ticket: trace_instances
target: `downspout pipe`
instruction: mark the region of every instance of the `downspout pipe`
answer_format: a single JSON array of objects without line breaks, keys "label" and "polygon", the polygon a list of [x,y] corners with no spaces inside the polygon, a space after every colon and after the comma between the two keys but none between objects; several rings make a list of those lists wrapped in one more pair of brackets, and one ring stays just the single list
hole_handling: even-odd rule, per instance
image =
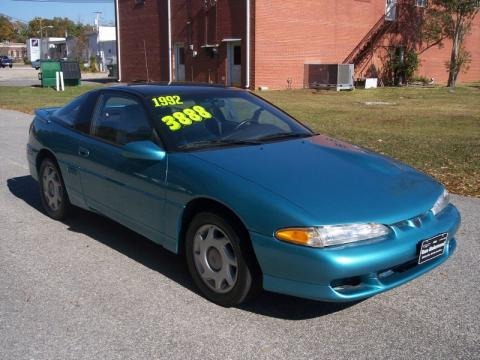
[{"label": "downspout pipe", "polygon": [[116,41],[117,59],[118,79],[116,79],[120,82],[122,78],[121,56],[120,32],[120,27],[119,6],[119,0],[115,0],[115,4],[116,24]]},{"label": "downspout pipe", "polygon": [[251,18],[251,12],[250,5],[251,7],[251,2],[250,0],[246,0],[246,75],[245,88],[250,88],[250,43],[251,21],[250,16]]},{"label": "downspout pipe", "polygon": [[172,38],[171,9],[171,0],[168,0],[167,10],[168,14],[168,45],[169,73],[169,80],[168,84],[170,85],[171,84],[173,80],[172,73]]}]

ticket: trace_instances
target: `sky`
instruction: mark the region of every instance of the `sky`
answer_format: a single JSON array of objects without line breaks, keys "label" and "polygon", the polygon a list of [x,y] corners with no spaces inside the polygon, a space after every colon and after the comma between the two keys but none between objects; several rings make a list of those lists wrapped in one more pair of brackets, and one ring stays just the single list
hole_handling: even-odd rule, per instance
[{"label": "sky", "polygon": [[19,20],[27,22],[36,17],[48,18],[59,17],[66,17],[75,22],[79,21],[85,24],[93,24],[96,16],[94,12],[99,11],[103,13],[100,16],[100,24],[114,23],[115,17],[114,0],[24,0],[20,1],[16,0],[0,0],[0,13],[11,17],[15,20]]}]

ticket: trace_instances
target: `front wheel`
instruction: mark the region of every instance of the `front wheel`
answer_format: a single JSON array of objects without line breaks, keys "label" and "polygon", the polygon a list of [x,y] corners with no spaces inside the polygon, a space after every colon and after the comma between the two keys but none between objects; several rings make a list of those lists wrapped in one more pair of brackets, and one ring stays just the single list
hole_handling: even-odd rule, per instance
[{"label": "front wheel", "polygon": [[207,299],[222,306],[234,306],[240,304],[255,293],[258,288],[258,282],[256,278],[252,259],[245,256],[246,252],[244,248],[246,239],[241,237],[241,233],[233,223],[213,213],[198,213],[190,223],[186,236],[186,256],[188,268],[195,283]]},{"label": "front wheel", "polygon": [[45,158],[40,165],[39,176],[40,194],[41,196],[42,204],[47,214],[52,218],[56,220],[60,220],[66,217],[69,212],[71,207],[62,177],[59,169],[55,162],[48,158]]}]

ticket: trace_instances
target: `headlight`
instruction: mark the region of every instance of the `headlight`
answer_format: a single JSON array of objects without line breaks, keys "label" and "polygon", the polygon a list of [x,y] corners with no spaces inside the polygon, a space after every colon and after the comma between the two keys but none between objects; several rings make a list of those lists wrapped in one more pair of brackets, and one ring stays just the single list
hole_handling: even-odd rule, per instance
[{"label": "headlight", "polygon": [[382,237],[388,235],[390,231],[388,227],[380,224],[368,223],[370,224],[359,224],[337,225],[302,228],[287,228],[278,230],[275,234],[277,239],[296,244],[313,247],[325,247],[362,241]]},{"label": "headlight", "polygon": [[440,197],[439,197],[430,211],[436,216],[438,214],[450,203],[450,196],[447,190],[444,190],[444,191]]}]

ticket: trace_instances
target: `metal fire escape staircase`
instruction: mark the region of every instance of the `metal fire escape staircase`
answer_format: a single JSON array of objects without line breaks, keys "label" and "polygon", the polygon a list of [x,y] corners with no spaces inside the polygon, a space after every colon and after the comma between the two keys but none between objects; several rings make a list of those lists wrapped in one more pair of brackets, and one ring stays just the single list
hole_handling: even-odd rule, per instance
[{"label": "metal fire escape staircase", "polygon": [[354,64],[356,69],[362,69],[365,63],[369,58],[368,54],[373,54],[374,46],[390,28],[396,19],[396,7],[397,3],[396,0],[387,0],[385,15],[382,15],[376,23],[351,52],[343,61],[344,64]]}]

